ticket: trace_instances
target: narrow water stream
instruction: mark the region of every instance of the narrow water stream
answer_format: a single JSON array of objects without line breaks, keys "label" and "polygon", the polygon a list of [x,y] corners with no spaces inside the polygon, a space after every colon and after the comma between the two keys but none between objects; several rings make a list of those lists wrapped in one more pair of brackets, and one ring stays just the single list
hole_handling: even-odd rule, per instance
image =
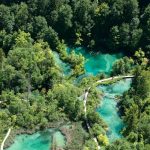
[{"label": "narrow water stream", "polygon": [[54,51],[53,52],[54,58],[57,65],[60,66],[60,67],[62,70],[64,74],[64,75],[68,75],[71,71],[70,65],[68,65],[68,64],[63,62],[60,58],[58,53]]},{"label": "narrow water stream", "polygon": [[120,81],[119,81],[113,84],[106,86],[99,86],[98,89],[102,90],[104,93],[104,95],[101,106],[97,109],[97,111],[107,124],[109,129],[108,130],[107,134],[110,141],[111,142],[112,142],[121,137],[122,137],[121,133],[120,132],[121,130],[124,126],[123,122],[119,115],[117,107],[117,100],[114,98],[118,95],[120,96],[126,91],[130,88],[132,79],[125,79]]}]

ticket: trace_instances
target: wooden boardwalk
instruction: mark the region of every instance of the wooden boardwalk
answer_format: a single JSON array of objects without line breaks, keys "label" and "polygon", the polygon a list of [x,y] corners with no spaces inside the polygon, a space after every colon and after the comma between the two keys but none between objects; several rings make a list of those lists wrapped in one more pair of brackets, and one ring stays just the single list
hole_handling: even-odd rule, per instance
[{"label": "wooden boardwalk", "polygon": [[5,141],[6,141],[9,136],[11,132],[11,128],[9,128],[7,133],[5,137],[4,138],[4,139],[1,144],[1,149],[0,150],[3,150],[4,148]]},{"label": "wooden boardwalk", "polygon": [[[89,91],[91,87],[90,86],[84,94],[83,103],[84,101],[84,111],[86,120],[86,124],[89,131],[90,128],[90,125],[87,119],[87,110],[86,105],[89,92]],[[95,83],[101,83],[106,81],[110,81],[116,79],[123,79],[130,78],[134,78],[134,76],[132,75],[128,75],[126,76],[117,76],[104,79],[100,80],[99,80]],[[98,145],[98,141],[96,137],[93,138],[93,139],[95,142],[97,146],[98,150],[102,149],[101,148],[99,144]]]}]

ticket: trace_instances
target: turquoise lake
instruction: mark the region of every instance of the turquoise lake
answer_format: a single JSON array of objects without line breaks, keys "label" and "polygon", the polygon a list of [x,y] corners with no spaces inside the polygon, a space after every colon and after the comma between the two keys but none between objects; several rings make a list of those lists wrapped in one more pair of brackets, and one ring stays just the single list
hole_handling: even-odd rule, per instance
[{"label": "turquoise lake", "polygon": [[117,139],[122,137],[121,133],[120,132],[121,130],[124,126],[123,122],[118,113],[117,107],[117,103],[115,97],[115,96],[119,95],[120,96],[126,91],[130,88],[132,80],[130,79],[126,79],[119,81],[113,84],[106,86],[98,86],[97,88],[103,91],[104,92],[104,96],[100,107],[96,110],[107,124],[109,129],[107,134],[110,141],[111,142],[115,141]]},{"label": "turquoise lake", "polygon": [[[131,80],[129,79],[127,80],[122,80],[114,84],[107,86],[99,86],[98,88],[104,91],[105,95],[103,99],[101,107],[97,109],[98,112],[108,125],[109,129],[108,136],[111,142],[112,141],[121,137],[120,131],[124,125],[119,115],[118,114],[116,105],[118,105],[113,97],[117,95],[122,95],[123,92],[128,90],[130,87]],[[78,54],[80,53],[84,56],[86,61],[84,66],[86,71],[86,75],[91,74],[95,75],[99,73],[105,73],[109,75],[112,69],[113,63],[124,55],[120,53],[111,55],[112,54],[92,54],[86,50],[82,48],[75,48],[75,52]],[[5,150],[50,150],[51,148],[50,149],[52,142],[52,134],[53,130],[50,129],[42,132],[37,132],[31,135],[24,134],[16,136],[16,137],[13,144],[8,148]],[[64,75],[68,75],[69,74],[71,70],[69,65],[63,62],[59,57],[58,53],[54,52],[54,58],[56,62],[56,64],[60,66],[61,67],[64,74]],[[61,147],[65,147],[65,137],[58,131],[53,134],[56,140],[57,145]],[[113,98],[107,98],[111,96]],[[69,47],[67,50],[70,51]]]},{"label": "turquoise lake", "polygon": [[57,146],[62,147],[66,146],[65,145],[65,137],[60,133],[62,132],[56,131],[55,133],[53,130],[49,129],[50,130],[46,130],[41,132],[37,132],[31,135],[25,134],[20,135],[16,136],[16,137],[13,144],[8,148],[5,150],[51,150],[52,142],[52,132],[54,132],[53,134],[54,139],[56,139],[56,142]]},{"label": "turquoise lake", "polygon": [[[118,59],[123,57],[123,54],[122,53],[112,54],[108,54],[92,53],[88,51],[88,50],[81,47],[80,47],[73,49],[77,54],[81,53],[85,58],[85,63],[84,68],[85,66],[86,73],[95,75],[99,73],[105,73],[109,75],[112,69],[112,67],[115,61]],[[67,50],[68,52],[72,49],[68,48]]]}]

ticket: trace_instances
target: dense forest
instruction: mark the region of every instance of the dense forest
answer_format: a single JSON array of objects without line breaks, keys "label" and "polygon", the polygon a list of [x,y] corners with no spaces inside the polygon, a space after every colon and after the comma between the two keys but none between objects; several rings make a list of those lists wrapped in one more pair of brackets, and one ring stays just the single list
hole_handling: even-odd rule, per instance
[{"label": "dense forest", "polygon": [[[21,129],[28,130],[40,130],[50,127],[49,123],[70,122],[77,124],[73,139],[66,147],[66,150],[97,150],[97,146],[92,139],[94,136],[98,137],[98,142],[107,150],[150,150],[150,60],[150,0],[0,0],[0,143],[11,126],[15,130]],[[84,78],[79,84],[75,83],[75,79],[85,73],[84,65],[85,59],[81,54],[79,55],[72,51],[69,55],[66,50],[68,46],[72,48],[81,46],[86,48],[87,51],[107,53],[123,52],[126,56],[115,62],[110,76],[120,75],[124,75],[129,73],[135,75],[130,90],[124,93],[119,102],[119,107],[122,113],[122,117],[126,125],[122,132],[124,138],[109,144],[106,134],[107,129],[107,125],[95,110],[99,103],[99,97],[101,94],[93,84],[97,79],[105,78],[105,74],[101,74]],[[90,90],[87,106],[87,117],[90,123],[91,129],[88,133],[86,128],[83,102],[80,100],[81,96],[89,86],[93,86]],[[58,65],[55,60],[54,52],[58,53],[62,61],[70,65],[71,71],[69,75],[65,75],[61,66]]]},{"label": "dense forest", "polygon": [[129,0],[125,1],[121,0],[25,0],[1,0],[0,11],[0,16],[1,24],[0,22],[1,38],[0,45],[3,49],[6,55],[14,43],[14,39],[17,36],[18,30],[22,30],[26,32],[31,34],[31,37],[35,40],[41,39],[49,43],[51,48],[55,49],[62,40],[72,45],[83,45],[91,49],[107,51],[124,51],[127,53],[135,54],[134,53],[137,49],[142,48],[147,54],[150,49],[150,44],[149,46],[150,38],[149,36],[150,32],[150,9],[149,0]]}]

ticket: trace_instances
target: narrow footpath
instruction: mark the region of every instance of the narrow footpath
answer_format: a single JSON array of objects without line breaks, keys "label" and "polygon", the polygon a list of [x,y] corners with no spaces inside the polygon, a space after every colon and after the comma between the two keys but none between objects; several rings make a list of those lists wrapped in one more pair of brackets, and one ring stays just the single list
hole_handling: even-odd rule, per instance
[{"label": "narrow footpath", "polygon": [[1,144],[1,149],[0,150],[3,150],[4,148],[5,141],[6,141],[9,136],[11,132],[11,128],[9,128],[7,133],[4,139]]},{"label": "narrow footpath", "polygon": [[[86,105],[89,92],[89,91],[91,87],[90,87],[85,91],[83,100],[84,104],[84,111],[85,115],[86,123],[88,130],[90,129],[90,125],[87,118],[87,110]],[[126,76],[117,76],[104,79],[100,80],[99,80],[95,83],[101,83],[106,81],[110,81],[116,79],[123,79],[130,78],[134,78],[134,76],[132,75],[128,75]],[[98,148],[98,150],[102,149],[101,148],[99,144],[98,145],[98,141],[96,137],[93,138],[93,139],[95,142]]]}]

